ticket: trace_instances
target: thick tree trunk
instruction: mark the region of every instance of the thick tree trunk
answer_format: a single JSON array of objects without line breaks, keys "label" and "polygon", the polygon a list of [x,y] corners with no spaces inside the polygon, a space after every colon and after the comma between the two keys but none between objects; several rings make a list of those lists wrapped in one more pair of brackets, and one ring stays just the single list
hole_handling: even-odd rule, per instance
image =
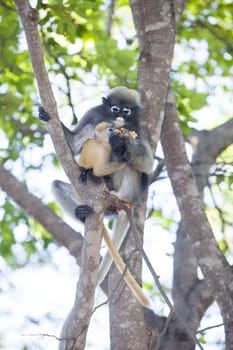
[{"label": "thick tree trunk", "polygon": [[221,251],[219,250],[204,212],[203,207],[197,187],[193,177],[191,169],[188,163],[183,140],[176,114],[175,103],[172,94],[170,93],[166,112],[166,116],[163,128],[162,139],[161,139],[167,165],[168,172],[182,217],[183,222],[190,238],[197,261],[202,270],[207,285],[218,304],[220,308],[224,322],[226,338],[226,349],[232,349],[233,339],[232,328],[233,324],[233,302],[232,298],[233,284],[231,268]]},{"label": "thick tree trunk", "polygon": [[[111,350],[129,350],[133,349],[138,350],[148,350],[149,334],[148,336],[144,318],[144,309],[134,297],[117,270],[113,263],[109,276],[109,285],[108,294],[110,297],[109,307],[110,315],[110,332]],[[129,269],[141,283],[141,277],[142,261],[140,253],[136,248],[135,240],[134,240],[132,232],[129,232],[121,248],[121,254]],[[138,231],[141,232],[141,239],[143,230],[145,213],[145,203],[143,203],[140,209],[136,211],[135,215]]]},{"label": "thick tree trunk", "polygon": [[[110,311],[110,321],[111,343],[111,350],[129,350],[133,349],[138,350],[148,350],[148,341],[144,318],[143,306],[139,304],[128,288],[114,265],[109,278],[109,293],[113,292],[109,305]],[[135,276],[139,276],[141,273],[141,257],[139,252],[135,250],[135,243],[131,234],[123,246],[123,257],[131,271],[134,271]]]}]

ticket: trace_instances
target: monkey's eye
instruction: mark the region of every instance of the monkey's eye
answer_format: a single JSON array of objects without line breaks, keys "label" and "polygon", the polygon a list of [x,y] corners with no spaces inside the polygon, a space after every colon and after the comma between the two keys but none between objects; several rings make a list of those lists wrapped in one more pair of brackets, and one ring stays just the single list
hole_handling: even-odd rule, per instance
[{"label": "monkey's eye", "polygon": [[112,106],[111,108],[111,112],[115,113],[119,113],[120,109],[118,106]]},{"label": "monkey's eye", "polygon": [[128,116],[129,115],[131,114],[131,109],[129,108],[123,108],[123,113]]},{"label": "monkey's eye", "polygon": [[112,133],[114,130],[111,126],[110,128],[109,126],[108,131]]}]

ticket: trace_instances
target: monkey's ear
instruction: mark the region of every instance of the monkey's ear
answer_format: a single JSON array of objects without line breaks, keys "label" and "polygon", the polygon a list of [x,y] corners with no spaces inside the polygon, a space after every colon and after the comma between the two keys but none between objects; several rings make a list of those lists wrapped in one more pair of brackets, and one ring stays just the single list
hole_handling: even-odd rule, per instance
[{"label": "monkey's ear", "polygon": [[108,98],[104,97],[102,97],[102,101],[105,106],[109,106],[109,102]]}]

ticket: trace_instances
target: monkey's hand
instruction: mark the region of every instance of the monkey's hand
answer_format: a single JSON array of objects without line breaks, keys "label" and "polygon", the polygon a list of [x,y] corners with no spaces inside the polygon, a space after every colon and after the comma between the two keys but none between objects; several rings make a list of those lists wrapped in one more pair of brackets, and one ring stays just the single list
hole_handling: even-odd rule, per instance
[{"label": "monkey's hand", "polygon": [[81,168],[80,169],[80,178],[79,176],[80,181],[84,183],[85,185],[87,182],[87,181],[89,169]]},{"label": "monkey's hand", "polygon": [[86,219],[89,215],[93,214],[94,211],[93,208],[87,205],[80,205],[75,208],[75,215],[80,221],[84,223]]},{"label": "monkey's hand", "polygon": [[119,162],[128,162],[130,159],[130,154],[127,150],[127,148],[125,138],[121,137],[120,134],[116,133],[112,133],[109,138],[109,144],[111,145],[113,153],[118,157]]},{"label": "monkey's hand", "polygon": [[51,118],[48,112],[45,111],[44,107],[40,106],[39,109],[39,118],[41,121],[48,122]]}]

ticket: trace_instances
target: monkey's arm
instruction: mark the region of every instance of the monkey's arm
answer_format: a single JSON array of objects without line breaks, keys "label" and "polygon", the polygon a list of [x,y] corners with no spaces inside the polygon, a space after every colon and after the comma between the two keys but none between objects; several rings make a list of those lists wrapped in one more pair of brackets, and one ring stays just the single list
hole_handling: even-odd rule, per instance
[{"label": "monkey's arm", "polygon": [[97,164],[93,167],[93,171],[94,175],[99,177],[102,176],[106,176],[118,171],[122,169],[126,166],[126,163],[110,162],[111,163],[107,163],[100,165],[101,164]]},{"label": "monkey's arm", "polygon": [[81,130],[79,127],[79,130],[76,129],[73,131],[70,130],[62,124],[66,139],[72,151],[74,156],[80,153],[81,150],[84,143],[89,139],[93,137],[94,129],[95,129],[94,126],[89,124],[84,126]]},{"label": "monkey's arm", "polygon": [[[82,146],[87,140],[93,136],[95,125],[91,124],[79,123],[77,127],[73,130],[68,129],[65,125],[61,122],[62,127],[68,144],[74,156],[80,153]],[[39,108],[39,119],[45,122],[49,121],[51,117],[50,116],[41,105]]]},{"label": "monkey's arm", "polygon": [[141,133],[141,137],[137,139],[132,141],[129,137],[123,137],[119,134],[113,133],[109,138],[109,142],[112,148],[113,154],[121,161],[127,161],[129,167],[137,171],[149,174],[151,172],[153,163],[153,155],[152,150],[149,143],[145,137]]},{"label": "monkey's arm", "polygon": [[103,104],[92,108],[87,111],[84,115],[79,121],[75,129],[71,131],[62,124],[65,135],[68,143],[74,155],[79,154],[83,145],[87,140],[92,138],[95,130],[96,125],[103,121],[108,121],[108,112],[105,106]]},{"label": "monkey's arm", "polygon": [[133,169],[137,171],[149,174],[151,173],[153,164],[153,155],[152,150],[149,144],[146,139],[142,140],[139,140],[139,142],[132,143],[127,143],[127,150],[130,155],[130,159],[128,163],[129,166]]}]

